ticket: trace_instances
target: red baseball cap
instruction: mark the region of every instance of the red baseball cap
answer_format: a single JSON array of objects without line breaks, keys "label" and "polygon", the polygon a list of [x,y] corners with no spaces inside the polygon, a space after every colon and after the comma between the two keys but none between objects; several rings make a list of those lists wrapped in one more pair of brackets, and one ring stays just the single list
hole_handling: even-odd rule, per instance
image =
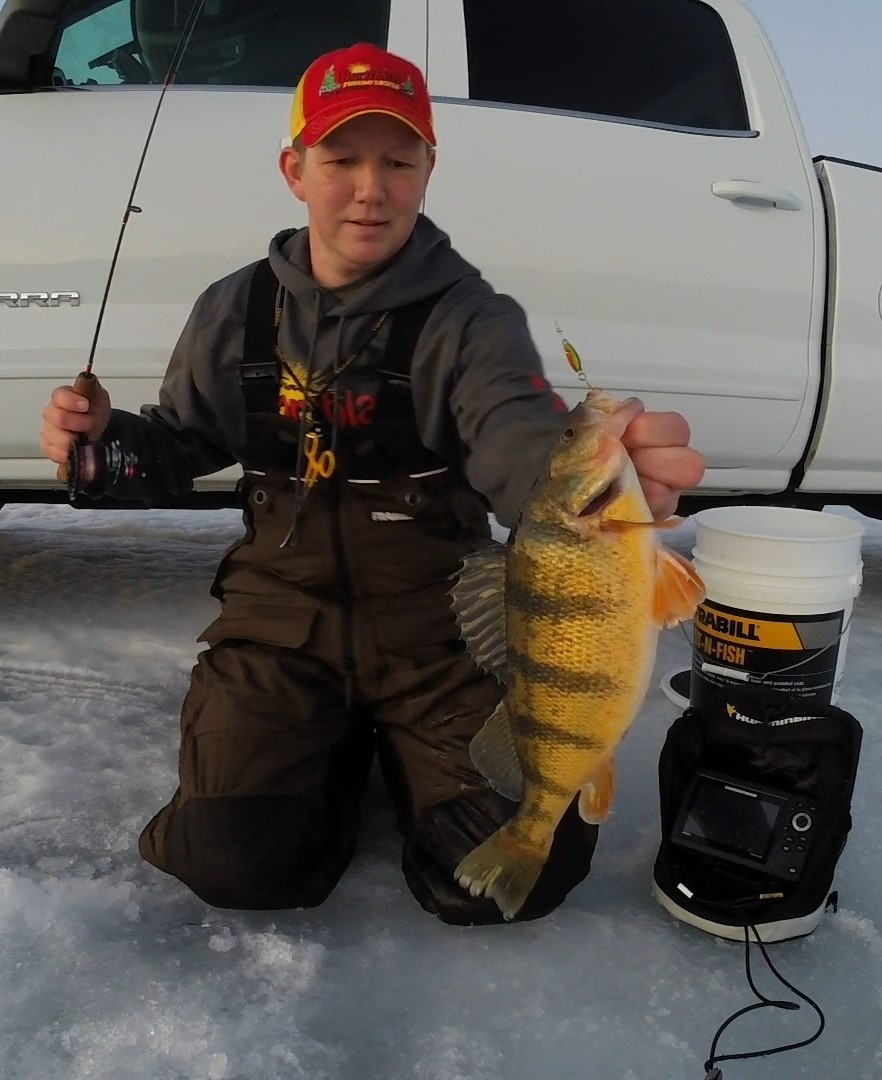
[{"label": "red baseball cap", "polygon": [[404,122],[431,147],[435,146],[430,100],[422,72],[411,62],[368,43],[358,43],[349,47],[324,54],[312,62],[304,73],[296,89],[291,116],[291,139],[299,137],[305,146],[314,146],[342,124],[355,117],[371,113],[387,114]]}]

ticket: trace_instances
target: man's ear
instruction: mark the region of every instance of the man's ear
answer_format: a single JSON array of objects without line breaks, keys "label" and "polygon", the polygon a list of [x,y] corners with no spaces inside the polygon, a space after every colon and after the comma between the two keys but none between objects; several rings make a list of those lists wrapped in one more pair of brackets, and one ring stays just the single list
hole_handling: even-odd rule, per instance
[{"label": "man's ear", "polygon": [[287,147],[281,151],[279,159],[279,168],[292,194],[301,201],[305,201],[302,182],[303,164],[302,156],[303,152],[292,147]]}]

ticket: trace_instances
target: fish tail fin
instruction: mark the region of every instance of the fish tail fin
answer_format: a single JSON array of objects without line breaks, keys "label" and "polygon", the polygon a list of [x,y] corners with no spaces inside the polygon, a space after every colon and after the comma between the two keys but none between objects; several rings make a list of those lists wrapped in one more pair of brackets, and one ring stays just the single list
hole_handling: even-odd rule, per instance
[{"label": "fish tail fin", "polygon": [[539,877],[550,850],[550,842],[544,849],[526,844],[515,833],[512,822],[508,822],[495,833],[460,861],[454,872],[457,881],[475,897],[485,896],[495,902],[506,920],[512,920],[522,908]]}]

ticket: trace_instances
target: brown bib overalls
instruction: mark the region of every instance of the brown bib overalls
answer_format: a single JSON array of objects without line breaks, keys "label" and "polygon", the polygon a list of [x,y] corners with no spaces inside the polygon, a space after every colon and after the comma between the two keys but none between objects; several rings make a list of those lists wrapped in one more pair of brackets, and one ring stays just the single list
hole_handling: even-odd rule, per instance
[{"label": "brown bib overalls", "polygon": [[[210,647],[199,655],[182,711],[178,790],[142,832],[139,848],[146,861],[181,880],[209,905],[260,910],[317,905],[328,896],[354,854],[362,795],[376,750],[404,840],[402,865],[407,885],[422,906],[448,922],[462,924],[502,922],[496,903],[469,895],[452,876],[458,861],[510,817],[517,806],[493,791],[471,763],[467,747],[501,696],[499,684],[477,668],[461,647],[449,599],[450,578],[463,555],[489,541],[486,507],[451,471],[425,458],[410,463],[434,468],[365,469],[366,456],[349,454],[343,442],[335,474],[315,484],[303,506],[294,543],[283,544],[295,514],[295,491],[287,469],[272,467],[245,473],[245,536],[224,556],[212,587],[223,609],[201,637]],[[554,909],[589,870],[598,831],[580,820],[573,805],[558,828],[551,856],[519,919],[536,918]]]}]

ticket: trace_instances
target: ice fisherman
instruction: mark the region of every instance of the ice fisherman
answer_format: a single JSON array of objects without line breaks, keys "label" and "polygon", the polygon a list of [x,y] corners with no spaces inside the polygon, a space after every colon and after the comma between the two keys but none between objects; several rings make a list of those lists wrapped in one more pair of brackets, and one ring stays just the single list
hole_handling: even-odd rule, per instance
[{"label": "ice fisherman", "polygon": [[[453,881],[456,863],[512,814],[516,806],[493,791],[471,763],[468,745],[498,701],[501,687],[463,652],[447,594],[463,555],[488,541],[488,510],[510,527],[564,421],[566,408],[548,385],[521,306],[493,289],[419,209],[436,160],[430,99],[418,67],[373,45],[361,43],[316,58],[298,82],[291,115],[291,141],[278,160],[286,184],[307,209],[308,227],[283,231],[270,243],[268,259],[242,268],[208,287],[196,302],[171,358],[156,404],[134,414],[113,408],[100,383],[90,405],[69,387],[56,388],[43,414],[42,447],[49,459],[64,464],[77,435],[137,457],[139,468],[114,480],[106,493],[149,504],[190,492],[194,478],[239,462],[243,470],[244,534],[223,557],[212,588],[221,612],[206,630],[182,710],[178,787],[141,833],[139,851],[149,863],[180,880],[210,906],[276,910],[320,904],[332,891],[355,852],[362,795],[376,752],[403,837],[402,867],[407,886],[424,909],[453,924],[502,922],[496,903],[472,897]],[[665,519],[704,472],[683,416],[644,410],[632,423],[625,438],[655,516]],[[518,919],[543,917],[588,874],[598,832],[570,808],[557,831],[551,857]]]}]

